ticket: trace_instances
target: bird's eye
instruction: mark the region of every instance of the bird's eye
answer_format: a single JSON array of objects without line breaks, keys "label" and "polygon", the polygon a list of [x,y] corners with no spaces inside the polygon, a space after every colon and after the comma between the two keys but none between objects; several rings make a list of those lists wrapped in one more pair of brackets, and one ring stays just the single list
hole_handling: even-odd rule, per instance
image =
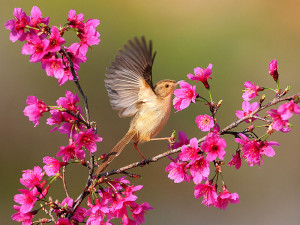
[{"label": "bird's eye", "polygon": [[167,84],[166,83],[165,88],[168,88],[170,86]]}]

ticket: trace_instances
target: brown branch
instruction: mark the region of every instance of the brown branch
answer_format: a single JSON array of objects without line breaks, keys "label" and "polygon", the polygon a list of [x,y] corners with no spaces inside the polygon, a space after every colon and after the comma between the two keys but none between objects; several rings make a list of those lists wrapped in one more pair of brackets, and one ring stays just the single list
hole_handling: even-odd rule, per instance
[{"label": "brown branch", "polygon": [[[155,156],[151,158],[149,158],[139,162],[135,162],[123,167],[106,172],[103,172],[99,174],[98,178],[105,176],[105,177],[113,175],[122,173],[125,171],[136,167],[143,166],[150,163],[158,161],[158,160],[170,155],[177,153],[181,151],[181,147],[179,147],[179,148],[167,151],[161,154]],[[283,98],[280,96],[267,103],[266,105],[262,106],[248,115],[238,120],[237,120],[226,127],[222,130],[220,132],[221,136],[227,132],[232,129],[236,127],[245,120],[253,118],[254,115],[259,112],[274,105],[275,105],[280,102],[294,99],[298,97],[299,97],[300,93],[291,96]],[[206,137],[201,137],[203,138],[198,139],[198,143],[204,142],[205,138]]]},{"label": "brown branch", "polygon": [[62,173],[62,179],[65,192],[67,197],[69,197],[69,196],[66,183],[65,178],[65,176],[66,166],[63,166]]},{"label": "brown branch", "polygon": [[[72,74],[73,78],[73,80],[75,83],[84,101],[85,108],[87,121],[88,125],[90,122],[90,118],[89,113],[88,102],[87,98],[82,89],[77,76],[75,71],[73,63],[68,53],[63,46],[62,48],[61,46],[61,50],[64,56],[68,59],[70,66],[70,70]],[[90,128],[90,125],[87,127]]]}]

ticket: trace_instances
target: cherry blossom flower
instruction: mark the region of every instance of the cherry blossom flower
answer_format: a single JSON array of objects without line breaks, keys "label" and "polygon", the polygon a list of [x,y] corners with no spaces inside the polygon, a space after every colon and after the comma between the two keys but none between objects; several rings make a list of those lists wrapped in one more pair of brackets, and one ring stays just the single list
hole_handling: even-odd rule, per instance
[{"label": "cherry blossom flower", "polygon": [[149,204],[150,203],[145,202],[140,204],[139,204],[135,207],[131,209],[132,215],[132,216],[137,224],[141,224],[145,222],[145,220],[144,216],[146,211],[153,209]]},{"label": "cherry blossom flower", "polygon": [[262,156],[264,155],[269,157],[273,157],[275,155],[275,151],[274,150],[271,146],[278,146],[280,145],[276,142],[270,141],[271,142],[263,141],[251,140],[246,137],[245,135],[241,134],[239,134],[240,138],[236,138],[235,141],[239,143],[240,143],[243,153],[242,157],[245,158],[248,163],[248,165],[252,167],[253,166],[257,164],[260,168],[260,165],[264,163],[263,162]]},{"label": "cherry blossom flower", "polygon": [[214,127],[214,123],[213,118],[208,115],[204,114],[206,115],[200,115],[196,117],[196,122],[198,125],[198,126],[201,130],[202,131],[208,131],[212,128]]},{"label": "cherry blossom flower", "polygon": [[222,160],[224,160],[224,157],[226,153],[224,149],[226,148],[226,143],[224,139],[219,137],[219,135],[214,133],[210,133],[210,134],[206,136],[205,141],[201,143],[201,149],[208,154],[207,155],[206,159],[209,161],[212,161],[216,159],[218,157]]},{"label": "cherry blossom flower", "polygon": [[199,157],[198,153],[200,150],[198,146],[198,143],[197,138],[192,138],[189,143],[190,145],[191,146],[183,145],[181,149],[181,152],[178,156],[178,158],[182,161],[190,161],[191,164],[195,162]]},{"label": "cherry blossom flower", "polygon": [[93,129],[91,128],[85,131],[81,131],[77,134],[74,135],[75,141],[75,142],[78,146],[76,147],[79,149],[81,149],[83,145],[88,151],[92,152],[92,153],[97,151],[97,147],[96,142],[101,142],[102,140],[102,138],[95,134]]},{"label": "cherry blossom flower", "polygon": [[190,165],[190,172],[193,180],[195,184],[200,184],[202,180],[207,180],[210,173],[209,162],[203,157],[205,156],[202,156],[198,158],[194,163]]},{"label": "cherry blossom flower", "polygon": [[232,158],[228,164],[230,166],[234,165],[236,169],[240,169],[241,165],[241,162],[240,151],[236,151],[236,154],[234,154],[233,153]]},{"label": "cherry blossom flower", "polygon": [[12,220],[19,222],[22,222],[22,225],[31,225],[32,223],[32,219],[36,213],[36,211],[29,212],[25,213],[21,213],[20,210],[21,206],[17,205],[14,205],[13,207],[17,212],[11,216]]},{"label": "cherry blossom flower", "polygon": [[[242,107],[243,111],[239,111],[237,110],[236,112],[236,116],[240,119],[250,114],[254,111],[259,108],[259,103],[255,102],[251,104],[247,101],[244,101],[242,105]],[[257,120],[254,118],[249,119],[245,120],[246,123],[250,123],[250,119],[252,121]],[[255,114],[255,116],[258,116],[258,114]]]},{"label": "cherry blossom flower", "polygon": [[25,189],[19,189],[19,191],[23,194],[16,194],[14,197],[14,201],[19,204],[21,205],[20,210],[21,213],[26,213],[30,212],[33,208],[35,203],[37,200],[37,198],[33,196],[33,195],[32,191]]},{"label": "cherry blossom flower", "polygon": [[212,181],[206,181],[205,184],[197,184],[194,189],[194,195],[196,199],[200,198],[202,195],[204,198],[201,204],[203,204],[209,207],[212,205],[216,204],[218,196],[217,194],[215,185],[212,185]]},{"label": "cherry blossom flower", "polygon": [[39,119],[43,116],[43,113],[49,111],[49,107],[42,101],[44,100],[38,100],[36,96],[28,96],[26,102],[29,105],[27,106],[26,106],[23,112],[24,112],[24,115],[29,117],[29,120],[35,124],[35,128],[39,123]]},{"label": "cherry blossom flower", "polygon": [[39,23],[40,24],[43,23],[43,24],[48,25],[50,17],[42,18],[42,14],[40,10],[37,6],[33,6],[31,11],[30,18],[30,26],[33,27],[37,27]]},{"label": "cherry blossom flower", "polygon": [[33,170],[23,170],[22,178],[20,179],[20,183],[26,187],[26,188],[30,189],[36,186],[40,186],[39,185],[42,180],[44,173],[42,169],[38,166],[35,166]]},{"label": "cherry blossom flower", "polygon": [[195,75],[194,75],[190,73],[186,76],[191,80],[201,81],[204,84],[205,88],[209,89],[210,87],[207,81],[207,79],[213,79],[210,76],[212,72],[211,71],[213,65],[211,64],[210,63],[206,69],[203,69],[199,67],[195,68],[194,71]]},{"label": "cherry blossom flower", "polygon": [[239,202],[239,195],[236,193],[229,193],[225,185],[222,187],[223,191],[222,194],[220,191],[219,197],[218,195],[217,201],[214,206],[221,209],[225,210],[229,202],[233,204],[238,204]]},{"label": "cherry blossom flower", "polygon": [[[76,210],[71,218],[72,219],[77,221],[81,223],[85,218],[84,214],[85,214],[87,210],[86,209],[82,207],[78,207],[77,210]],[[72,198],[68,197],[66,198],[62,201],[61,205],[66,208],[66,207],[70,210],[72,210],[73,204],[74,202]]]},{"label": "cherry blossom flower", "polygon": [[58,157],[62,156],[62,160],[65,162],[67,162],[71,159],[73,159],[77,157],[79,159],[83,159],[85,158],[85,154],[83,150],[81,149],[75,148],[75,143],[74,143],[71,138],[70,144],[67,146],[62,146],[60,147],[60,151],[58,151],[56,156]]},{"label": "cherry blossom flower", "polygon": [[80,101],[80,100],[77,94],[75,92],[74,94],[70,91],[67,90],[65,96],[66,97],[61,97],[56,101],[57,105],[63,108],[74,112],[75,113],[79,112],[82,113],[82,111],[80,107],[75,105]]},{"label": "cherry blossom flower", "polygon": [[184,81],[181,81],[180,84],[180,88],[182,89],[177,89],[174,91],[174,95],[176,96],[173,100],[173,104],[175,109],[178,111],[180,111],[186,108],[190,105],[191,102],[195,103],[196,102],[195,100],[198,94],[195,92],[196,88],[196,84],[195,86],[191,86],[191,85]]},{"label": "cherry blossom flower", "polygon": [[40,62],[47,53],[48,55],[48,48],[50,41],[47,39],[41,39],[39,36],[35,35],[30,35],[26,38],[27,42],[28,43],[25,43],[22,49],[22,54],[27,55],[31,55],[30,58],[30,62],[37,63],[35,62]]},{"label": "cherry blossom flower", "polygon": [[81,14],[76,15],[76,11],[72,9],[73,10],[70,10],[68,14],[68,19],[66,20],[70,22],[69,23],[70,27],[75,28],[82,28],[83,26],[84,16],[85,15]]},{"label": "cherry blossom flower", "polygon": [[285,133],[290,131],[289,124],[288,120],[283,120],[280,113],[276,110],[274,109],[272,109],[266,112],[271,116],[271,117],[273,121],[272,125],[271,123],[272,129],[273,129],[277,131],[280,131]]},{"label": "cherry blossom flower", "polygon": [[46,69],[46,74],[51,77],[53,77],[53,76],[58,79],[61,79],[64,75],[64,69],[63,62],[61,58],[58,58],[54,55],[52,55],[52,56],[48,58],[44,58],[42,61],[42,67],[45,71]]},{"label": "cherry blossom flower", "polygon": [[[55,175],[60,172],[60,167],[61,169],[62,164],[59,160],[55,159],[56,158],[46,156],[46,157],[43,158],[43,162],[46,164],[43,168],[48,177]],[[65,165],[64,162],[63,164]]]},{"label": "cherry blossom flower", "polygon": [[20,8],[15,8],[13,14],[14,15],[16,19],[8,20],[5,24],[5,28],[11,31],[10,35],[10,39],[12,42],[16,42],[17,40],[22,41],[24,41],[26,37],[28,32],[25,31],[26,26],[29,25],[30,20],[29,18],[24,11]]},{"label": "cherry blossom flower", "polygon": [[290,101],[280,106],[279,105],[278,112],[280,115],[282,119],[283,120],[287,120],[291,118],[293,114],[293,113],[300,114],[300,106],[293,102],[295,101],[293,100]]},{"label": "cherry blossom flower", "polygon": [[52,52],[56,52],[60,51],[61,47],[61,45],[65,43],[64,37],[63,39],[60,35],[60,34],[59,30],[54,26],[52,26],[51,31],[51,35],[49,37],[49,42],[48,51]]},{"label": "cherry blossom flower", "polygon": [[278,75],[279,77],[278,73],[277,68],[278,70],[278,64],[276,59],[272,60],[269,64],[269,74],[273,77],[274,81],[277,81],[278,79]]},{"label": "cherry blossom flower", "polygon": [[165,169],[166,172],[169,172],[168,177],[172,180],[174,180],[174,183],[179,183],[185,181],[189,182],[190,181],[190,177],[188,173],[187,172],[187,166],[186,168],[187,163],[186,162],[182,162],[178,160],[175,161],[177,162],[171,162]]},{"label": "cherry blossom flower", "polygon": [[255,84],[250,82],[251,81],[247,81],[244,83],[244,87],[246,88],[244,91],[244,95],[243,93],[242,97],[245,101],[249,101],[255,97],[258,96],[257,92],[265,90],[264,89],[264,88],[259,86],[255,86]]},{"label": "cherry blossom flower", "polygon": [[73,223],[71,223],[71,221],[69,219],[65,218],[59,218],[55,224],[56,225],[73,225]]}]

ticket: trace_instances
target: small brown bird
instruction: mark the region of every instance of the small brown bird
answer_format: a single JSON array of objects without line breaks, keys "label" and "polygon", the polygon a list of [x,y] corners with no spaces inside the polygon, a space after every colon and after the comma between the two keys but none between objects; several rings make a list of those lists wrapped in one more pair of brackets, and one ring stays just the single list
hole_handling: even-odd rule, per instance
[{"label": "small brown bird", "polygon": [[152,66],[156,52],[152,55],[152,40],[149,41],[148,46],[144,36],[140,40],[134,37],[134,40],[129,40],[128,45],[124,45],[124,50],[119,50],[119,54],[107,69],[105,84],[113,110],[119,110],[119,117],[129,117],[135,115],[131,122],[129,129],[125,136],[120,140],[103,161],[98,168],[96,173],[97,177],[101,172],[105,170],[108,165],[115,157],[119,155],[126,145],[132,140],[134,141],[134,147],[144,159],[137,147],[138,143],[145,142],[152,140],[170,140],[170,138],[154,138],[162,129],[165,125],[169,117],[171,108],[171,101],[174,90],[178,82],[171,80],[162,80],[153,85],[152,82]]}]

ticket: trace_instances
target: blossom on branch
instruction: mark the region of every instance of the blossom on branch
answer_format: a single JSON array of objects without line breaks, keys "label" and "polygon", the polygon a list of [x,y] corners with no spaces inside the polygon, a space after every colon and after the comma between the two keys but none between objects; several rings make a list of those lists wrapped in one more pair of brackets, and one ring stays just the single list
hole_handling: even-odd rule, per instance
[{"label": "blossom on branch", "polygon": [[190,73],[186,76],[191,80],[201,81],[204,84],[205,88],[209,89],[210,87],[207,81],[207,79],[213,79],[209,76],[212,74],[211,70],[213,66],[212,64],[209,64],[207,68],[205,69],[203,69],[199,67],[195,68],[194,71],[195,75],[194,75]]},{"label": "blossom on branch", "polygon": [[200,115],[196,117],[196,122],[198,125],[198,126],[201,130],[202,131],[208,131],[212,128],[214,127],[214,122],[212,117],[208,115],[204,114],[206,115]]},{"label": "blossom on branch", "polygon": [[249,81],[247,81],[244,83],[244,87],[246,88],[244,91],[244,95],[243,93],[242,97],[245,101],[249,101],[255,97],[258,96],[257,92],[265,90],[264,89],[264,88],[259,86],[255,86],[255,84]]},{"label": "blossom on branch", "polygon": [[176,89],[174,92],[175,97],[176,96],[173,100],[173,104],[175,109],[178,111],[180,111],[186,108],[190,105],[191,102],[195,103],[197,101],[195,100],[198,95],[195,91],[196,91],[196,84],[195,86],[191,86],[191,85],[184,81],[181,81],[180,84],[180,89]]},{"label": "blossom on branch", "polygon": [[[242,105],[242,107],[243,111],[242,111],[237,110],[236,112],[236,116],[240,119],[250,114],[254,111],[259,108],[259,103],[255,102],[251,104],[247,101],[244,101]],[[250,123],[250,121],[255,121],[256,119],[254,118],[249,119],[245,120],[246,123]],[[255,116],[258,116],[258,114],[255,114]]]},{"label": "blossom on branch", "polygon": [[26,106],[23,112],[24,112],[24,115],[29,117],[29,120],[35,124],[35,128],[39,123],[39,119],[43,116],[43,113],[49,111],[49,107],[42,101],[44,100],[38,100],[36,96],[28,96],[26,102],[29,105],[27,106]]}]

